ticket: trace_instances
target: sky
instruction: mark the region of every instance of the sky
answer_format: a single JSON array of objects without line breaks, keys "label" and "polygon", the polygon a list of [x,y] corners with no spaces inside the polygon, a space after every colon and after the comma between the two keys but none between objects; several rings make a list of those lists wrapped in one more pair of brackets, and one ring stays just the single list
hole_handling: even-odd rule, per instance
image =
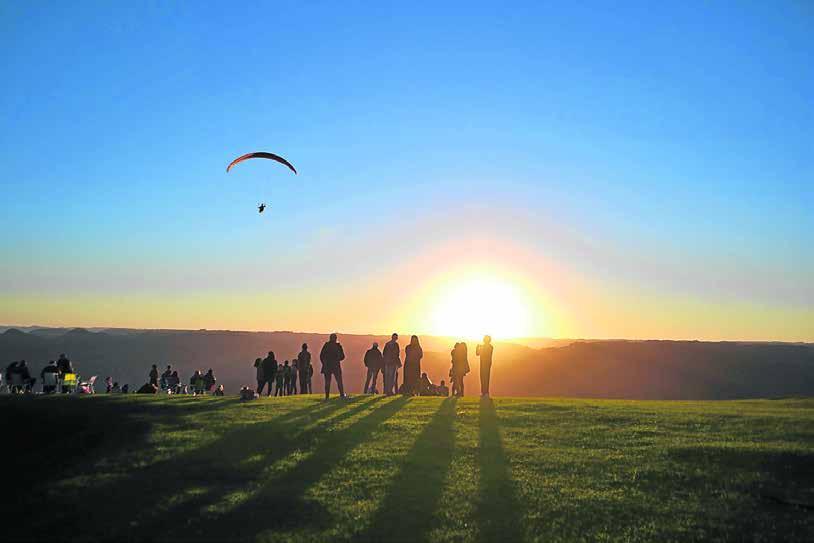
[{"label": "sky", "polygon": [[[496,336],[814,341],[814,67],[814,9],[809,2],[542,3],[418,2],[258,2],[248,11],[224,2],[9,2],[0,3],[0,164],[0,323],[28,325],[413,333],[466,336],[497,331]],[[255,149],[280,153],[297,166],[299,176],[270,161],[253,160],[224,172],[232,158]],[[255,209],[260,201],[271,206],[262,216]]]}]

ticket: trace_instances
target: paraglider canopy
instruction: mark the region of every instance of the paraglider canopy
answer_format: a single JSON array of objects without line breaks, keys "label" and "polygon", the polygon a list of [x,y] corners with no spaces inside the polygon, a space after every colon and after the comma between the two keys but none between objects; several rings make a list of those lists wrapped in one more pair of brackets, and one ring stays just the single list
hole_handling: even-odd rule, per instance
[{"label": "paraglider canopy", "polygon": [[281,156],[267,152],[252,152],[241,156],[232,161],[228,166],[226,171],[228,172],[233,166],[245,160],[256,158],[261,158],[273,160],[288,167],[295,175],[297,172],[293,165]]}]

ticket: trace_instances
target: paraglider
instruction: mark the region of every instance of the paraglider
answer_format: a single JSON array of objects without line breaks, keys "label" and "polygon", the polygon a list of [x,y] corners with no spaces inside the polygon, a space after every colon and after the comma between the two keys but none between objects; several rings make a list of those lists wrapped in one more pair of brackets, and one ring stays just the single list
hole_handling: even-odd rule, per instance
[{"label": "paraglider", "polygon": [[[227,174],[233,166],[245,160],[256,158],[262,158],[275,161],[287,167],[296,175],[297,172],[293,165],[284,158],[275,154],[267,152],[252,152],[241,156],[233,160],[227,167]],[[257,208],[259,215],[263,213],[267,207],[265,203],[260,203]]]},{"label": "paraglider", "polygon": [[273,160],[287,167],[295,174],[297,174],[297,172],[293,165],[284,158],[275,154],[267,152],[252,152],[241,156],[232,161],[227,167],[227,174],[233,166],[245,160],[256,158],[263,158]]}]

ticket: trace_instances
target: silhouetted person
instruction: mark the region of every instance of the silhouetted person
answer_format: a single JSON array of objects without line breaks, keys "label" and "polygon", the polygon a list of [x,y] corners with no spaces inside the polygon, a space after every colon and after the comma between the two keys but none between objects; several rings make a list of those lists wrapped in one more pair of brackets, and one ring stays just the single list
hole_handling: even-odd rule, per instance
[{"label": "silhouetted person", "polygon": [[300,383],[300,394],[310,393],[310,375],[312,371],[311,362],[311,353],[309,352],[307,343],[302,343],[302,349],[297,357],[298,372]]},{"label": "silhouetted person", "polygon": [[[106,392],[107,394],[111,393],[113,387],[114,381],[113,383],[112,377],[108,376],[105,378]],[[55,364],[54,360],[51,362]]]},{"label": "silhouetted person", "polygon": [[295,358],[291,363],[290,370],[291,374],[289,383],[288,392],[289,395],[293,395],[297,393],[298,369],[297,365],[297,361]]},{"label": "silhouetted person", "polygon": [[5,378],[6,382],[10,392],[12,389],[12,377],[16,374],[18,363],[17,361],[13,361],[6,367],[5,372]]},{"label": "silhouetted person", "polygon": [[312,388],[313,368],[313,364],[309,364],[308,368],[307,381],[307,391],[308,395],[313,393]]},{"label": "silhouetted person", "polygon": [[325,384],[325,399],[329,399],[331,384],[332,375],[336,380],[338,389],[341,397],[345,398],[341,367],[341,362],[345,357],[344,351],[341,345],[337,340],[337,334],[334,333],[329,336],[329,341],[324,344],[320,353],[320,360],[322,364],[322,372],[324,376]]},{"label": "silhouetted person", "polygon": [[378,343],[374,342],[371,348],[366,351],[364,358],[364,364],[367,368],[365,384],[363,390],[364,394],[374,393],[376,386],[378,375],[383,369],[383,357],[381,352],[378,347]]},{"label": "silhouetted person", "polygon": [[217,381],[213,373],[213,370],[210,368],[204,376],[203,378],[204,384],[204,390],[208,392],[212,391]]},{"label": "silhouetted person", "polygon": [[[261,395],[266,382],[264,374],[263,361],[260,357],[255,359],[254,366],[256,370],[256,375],[257,387],[256,391],[258,395]],[[268,382],[269,389],[273,386],[273,382]]]},{"label": "silhouetted person", "polygon": [[423,351],[420,345],[418,337],[412,334],[410,343],[405,349],[405,354],[403,374],[403,390],[405,394],[419,394],[421,371],[420,363],[423,356]]},{"label": "silhouetted person", "polygon": [[172,391],[173,394],[179,394],[181,391],[181,380],[179,375],[177,371],[174,369],[167,381],[168,390]]},{"label": "silhouetted person", "polygon": [[263,376],[269,387],[268,390],[267,395],[271,395],[271,385],[275,382],[278,371],[278,365],[273,351],[269,351],[267,357],[263,361]]},{"label": "silhouetted person", "polygon": [[386,343],[383,352],[384,382],[384,393],[389,396],[395,394],[397,390],[396,373],[401,364],[400,355],[400,348],[398,342],[398,334],[394,332],[391,336],[391,340]]},{"label": "silhouetted person", "polygon": [[468,361],[467,347],[464,341],[456,344],[452,352],[452,361],[451,376],[453,380],[453,394],[459,396],[464,396],[464,377],[469,373],[470,369]]},{"label": "silhouetted person", "polygon": [[157,369],[157,365],[153,364],[149,373],[149,384],[154,385],[157,389],[158,387],[158,382],[159,374]]},{"label": "silhouetted person", "polygon": [[[56,386],[59,371],[54,360],[50,360],[48,365],[43,368],[40,375],[43,386],[43,393],[48,394],[56,392]],[[54,384],[45,384],[51,382]],[[47,373],[48,378],[45,377]]]},{"label": "silhouetted person", "polygon": [[[57,365],[59,372],[59,377],[62,382],[66,374],[71,374],[75,373],[74,369],[71,362],[64,353],[61,353],[57,361]],[[72,392],[70,387],[63,386],[61,392],[66,393]]]},{"label": "silhouetted person", "polygon": [[284,372],[282,368],[278,368],[275,377],[275,388],[274,395],[275,397],[284,395],[283,386],[284,388]]},{"label": "silhouetted person", "polygon": [[195,371],[190,379],[190,386],[192,389],[192,393],[196,394],[203,391],[203,377],[199,369]]},{"label": "silhouetted person", "polygon": [[214,392],[214,396],[218,396],[220,397],[224,396],[224,388],[222,384],[221,384],[219,385],[218,385]]},{"label": "silhouetted person", "polygon": [[168,381],[172,374],[172,366],[168,364],[166,370],[161,374],[160,383],[160,388],[163,390],[169,390],[169,386]]},{"label": "silhouetted person", "polygon": [[485,397],[489,397],[490,375],[492,363],[493,347],[491,343],[491,338],[489,335],[485,335],[483,339],[483,344],[476,347],[476,354],[480,359],[480,369],[481,391],[481,395]]},{"label": "silhouetted person", "polygon": [[[25,360],[20,360],[13,369],[12,367],[11,374],[12,379],[16,375],[22,384],[20,391],[25,392],[31,392],[36,381],[37,380],[31,377],[29,369]],[[12,380],[9,380],[10,391]]]},{"label": "silhouetted person", "polygon": [[437,392],[439,396],[448,397],[449,395],[449,389],[446,385],[445,381],[441,380],[440,384],[437,389]]},{"label": "silhouetted person", "polygon": [[[421,374],[418,389],[418,394],[422,396],[428,396],[436,394],[436,388],[431,381],[425,372]],[[405,365],[406,368],[406,362]]]},{"label": "silhouetted person", "polygon": [[[124,384],[121,389],[121,393],[126,394],[130,393],[129,392],[129,384]],[[114,390],[116,387],[116,383],[114,383]]]},{"label": "silhouetted person", "polygon": [[286,360],[282,369],[283,375],[283,384],[284,390],[283,395],[289,395],[290,393],[291,369],[289,365],[289,361]]}]

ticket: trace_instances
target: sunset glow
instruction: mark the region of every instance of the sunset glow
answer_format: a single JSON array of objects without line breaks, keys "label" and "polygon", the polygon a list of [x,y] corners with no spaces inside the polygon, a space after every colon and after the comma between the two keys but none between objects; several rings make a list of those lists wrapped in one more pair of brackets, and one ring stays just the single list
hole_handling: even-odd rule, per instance
[{"label": "sunset glow", "polygon": [[430,315],[430,330],[432,334],[476,339],[488,334],[501,339],[527,336],[531,335],[531,318],[532,308],[527,297],[513,284],[507,280],[487,274],[461,278],[447,281],[440,290],[436,303]]}]

